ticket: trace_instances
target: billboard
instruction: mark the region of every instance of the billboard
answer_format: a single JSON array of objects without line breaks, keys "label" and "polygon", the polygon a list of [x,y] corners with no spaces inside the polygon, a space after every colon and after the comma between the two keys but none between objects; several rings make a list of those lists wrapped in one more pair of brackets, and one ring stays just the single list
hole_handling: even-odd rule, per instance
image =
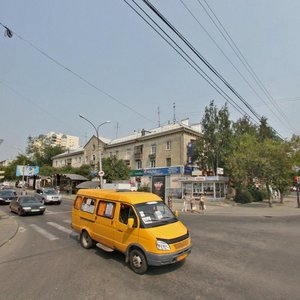
[{"label": "billboard", "polygon": [[16,176],[31,176],[39,174],[39,166],[35,166],[21,165],[17,165],[16,172]]},{"label": "billboard", "polygon": [[165,176],[153,176],[152,179],[152,193],[156,194],[157,195],[164,201],[165,201]]}]

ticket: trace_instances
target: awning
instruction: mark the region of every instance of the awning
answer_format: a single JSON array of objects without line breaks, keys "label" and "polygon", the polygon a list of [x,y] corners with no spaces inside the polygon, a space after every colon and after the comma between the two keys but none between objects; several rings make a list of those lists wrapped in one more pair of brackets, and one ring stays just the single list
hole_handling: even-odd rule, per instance
[{"label": "awning", "polygon": [[85,177],[81,175],[75,174],[61,174],[64,176],[72,180],[73,181],[88,181],[88,178]]},{"label": "awning", "polygon": [[81,183],[76,186],[77,189],[94,189],[99,188],[100,184],[100,181],[86,181]]}]

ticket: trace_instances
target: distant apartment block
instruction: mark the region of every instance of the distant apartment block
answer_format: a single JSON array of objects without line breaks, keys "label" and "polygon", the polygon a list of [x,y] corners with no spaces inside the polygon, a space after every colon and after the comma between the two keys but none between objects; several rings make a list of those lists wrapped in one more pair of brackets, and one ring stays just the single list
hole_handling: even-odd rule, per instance
[{"label": "distant apartment block", "polygon": [[59,145],[67,149],[73,148],[74,149],[79,148],[79,137],[63,134],[61,133],[49,132],[46,136],[49,140],[51,144],[52,145],[54,146]]}]

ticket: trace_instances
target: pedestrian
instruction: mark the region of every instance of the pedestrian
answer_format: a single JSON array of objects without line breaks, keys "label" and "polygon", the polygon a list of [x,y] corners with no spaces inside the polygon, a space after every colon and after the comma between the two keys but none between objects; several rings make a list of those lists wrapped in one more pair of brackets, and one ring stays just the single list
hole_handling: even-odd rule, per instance
[{"label": "pedestrian", "polygon": [[190,199],[191,208],[191,212],[194,212],[196,210],[196,206],[195,197],[194,198],[193,194],[191,194]]},{"label": "pedestrian", "polygon": [[172,197],[170,194],[168,197],[168,206],[172,211]]},{"label": "pedestrian", "polygon": [[188,197],[187,192],[185,192],[183,198],[183,207],[182,211],[184,212],[188,212],[187,211]]},{"label": "pedestrian", "polygon": [[202,210],[203,212],[206,208],[205,203],[205,199],[203,194],[201,192],[200,197],[199,208],[200,212]]}]

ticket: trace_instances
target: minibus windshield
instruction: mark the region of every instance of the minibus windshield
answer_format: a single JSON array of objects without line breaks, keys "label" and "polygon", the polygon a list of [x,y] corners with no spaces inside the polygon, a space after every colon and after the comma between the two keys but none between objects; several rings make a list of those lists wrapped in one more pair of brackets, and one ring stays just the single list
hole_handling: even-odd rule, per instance
[{"label": "minibus windshield", "polygon": [[139,215],[139,217],[141,221],[142,227],[154,227],[164,225],[169,223],[173,223],[177,221],[177,219],[169,208],[169,207],[164,204],[163,202],[154,201],[152,202],[147,202],[135,205],[135,208]]}]

